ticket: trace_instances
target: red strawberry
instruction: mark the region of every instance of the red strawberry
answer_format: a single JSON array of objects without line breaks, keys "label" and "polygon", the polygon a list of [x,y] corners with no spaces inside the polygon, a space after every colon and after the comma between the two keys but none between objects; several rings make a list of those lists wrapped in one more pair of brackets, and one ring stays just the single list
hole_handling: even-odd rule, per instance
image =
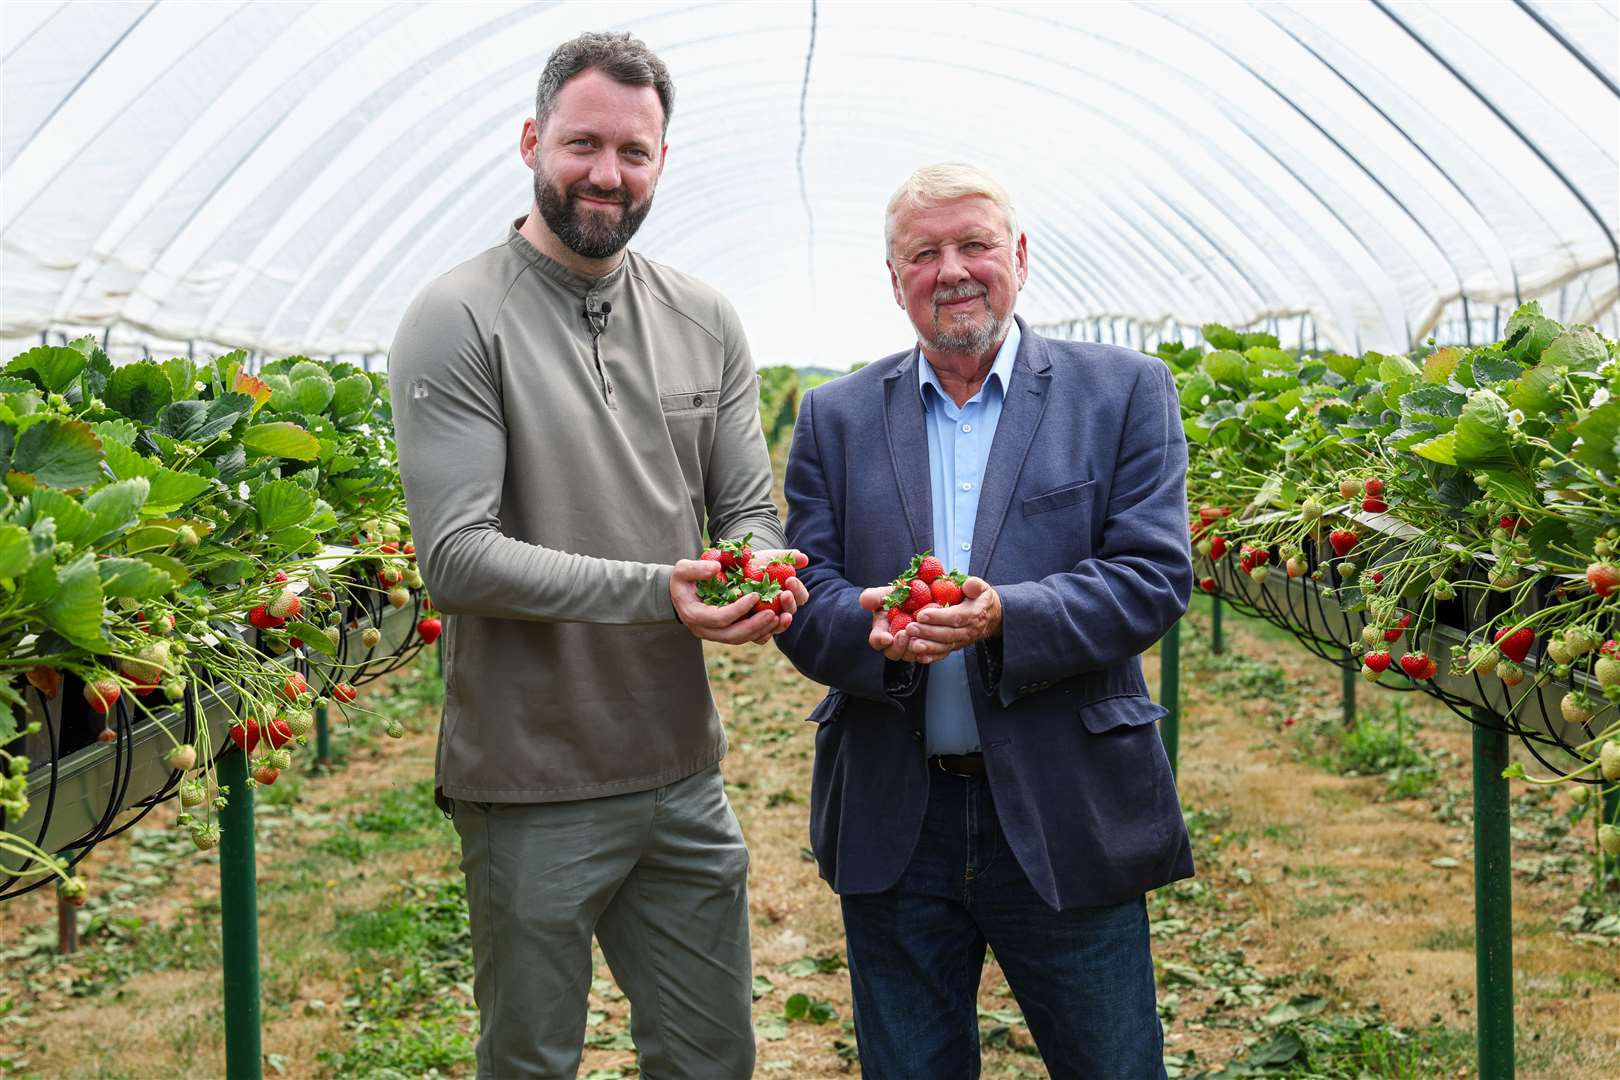
[{"label": "red strawberry", "polygon": [[309,690],[307,682],[302,674],[295,672],[287,676],[281,689],[281,695],[290,702],[295,702],[298,698]]},{"label": "red strawberry", "polygon": [[285,620],[270,614],[265,606],[261,605],[253,608],[249,613],[248,619],[250,624],[261,629],[276,629],[284,626]]},{"label": "red strawberry", "polygon": [[1382,513],[1387,511],[1388,507],[1383,499],[1371,496],[1367,496],[1362,501],[1362,508],[1365,513]]},{"label": "red strawberry", "polygon": [[1204,577],[1199,582],[1200,588],[1207,593],[1212,593],[1216,591],[1217,587],[1217,582],[1215,578],[1211,577]]},{"label": "red strawberry", "polygon": [[1391,655],[1385,651],[1371,652],[1363,656],[1363,662],[1366,667],[1380,673],[1388,669],[1392,661]]},{"label": "red strawberry", "polygon": [[260,765],[253,769],[252,776],[256,783],[267,786],[274,783],[279,776],[279,770],[269,765]]},{"label": "red strawberry", "polygon": [[[714,548],[707,548],[699,556],[699,561],[707,561],[722,562],[722,557],[720,551]],[[722,569],[724,569],[723,562]]]},{"label": "red strawberry", "polygon": [[1251,558],[1253,565],[1257,567],[1266,565],[1270,560],[1269,549],[1261,547],[1251,548]]},{"label": "red strawberry", "polygon": [[271,582],[275,584],[285,583],[289,580],[288,575],[282,571],[277,571],[272,577]]},{"label": "red strawberry", "polygon": [[1358,537],[1353,531],[1340,529],[1330,533],[1329,542],[1336,555],[1343,558],[1353,549],[1358,541]]},{"label": "red strawberry", "polygon": [[278,716],[265,724],[262,731],[263,736],[270,744],[272,748],[278,749],[293,740],[293,734],[286,719]]},{"label": "red strawberry", "polygon": [[1613,639],[1608,639],[1600,647],[1599,651],[1601,656],[1612,658],[1620,657],[1620,643]]},{"label": "red strawberry", "polygon": [[442,631],[442,621],[436,617],[427,617],[419,621],[417,625],[417,632],[424,642],[431,644],[438,639]]},{"label": "red strawberry", "polygon": [[1402,656],[1400,662],[1403,672],[1413,679],[1419,681],[1431,679],[1437,671],[1437,663],[1424,653],[1409,653]]},{"label": "red strawberry", "polygon": [[402,548],[402,553],[408,557],[412,561],[416,561],[416,550],[413,543],[406,542]]},{"label": "red strawberry", "polygon": [[332,688],[332,697],[339,702],[348,703],[352,703],[357,698],[357,691],[351,684],[345,683],[340,683]]},{"label": "red strawberry", "polygon": [[1214,536],[1211,540],[1211,547],[1210,558],[1217,560],[1223,557],[1227,549],[1227,542],[1225,538],[1220,536]]},{"label": "red strawberry", "polygon": [[921,558],[916,576],[926,583],[931,584],[945,573],[944,565],[937,557],[931,555]]},{"label": "red strawberry", "polygon": [[115,679],[103,677],[88,681],[83,688],[83,695],[91,710],[101,715],[105,715],[119,699],[121,692],[120,684]]},{"label": "red strawberry", "polygon": [[891,610],[888,616],[889,628],[892,634],[897,634],[911,624],[914,620],[913,616],[899,607]]},{"label": "red strawberry", "polygon": [[1499,527],[1510,532],[1516,531],[1521,521],[1519,517],[1511,515],[1505,515],[1499,518]]},{"label": "red strawberry", "polygon": [[743,562],[741,571],[745,580],[754,581],[761,581],[765,580],[765,573],[764,568],[760,566],[751,558]]},{"label": "red strawberry", "polygon": [[1410,626],[1412,621],[1412,617],[1410,613],[1403,613],[1398,623],[1396,628],[1387,629],[1384,633],[1384,641],[1393,642],[1399,639],[1402,630]]},{"label": "red strawberry", "polygon": [[1610,563],[1593,563],[1587,568],[1585,576],[1593,591],[1601,597],[1608,597],[1620,584],[1620,567]]},{"label": "red strawberry", "polygon": [[765,575],[783,589],[787,587],[787,582],[796,576],[795,566],[790,562],[782,560],[776,560],[767,564],[764,569]]},{"label": "red strawberry", "polygon": [[391,542],[386,542],[381,545],[379,550],[383,553],[392,555],[400,553],[397,545]]},{"label": "red strawberry", "polygon": [[901,604],[901,610],[913,614],[923,606],[933,600],[932,590],[928,584],[916,578],[912,578],[907,584],[909,591],[909,597]]},{"label": "red strawberry", "polygon": [[959,584],[948,577],[940,577],[932,582],[931,589],[932,600],[942,606],[950,606],[961,602],[963,594]]},{"label": "red strawberry", "polygon": [[1382,495],[1384,488],[1384,480],[1375,477],[1367,479],[1364,483],[1364,493],[1368,496],[1376,498]]},{"label": "red strawberry", "polygon": [[259,741],[260,735],[259,725],[256,719],[249,718],[243,724],[233,724],[229,729],[230,737],[237,747],[247,753],[252,753]]},{"label": "red strawberry", "polygon": [[1534,638],[1534,632],[1526,626],[1510,633],[1507,627],[1497,631],[1493,640],[1503,655],[1517,664],[1522,664],[1531,648]]},{"label": "red strawberry", "polygon": [[782,604],[784,594],[779,591],[766,598],[762,597],[756,605],[755,611],[769,611],[775,614],[781,614],[783,609]]},{"label": "red strawberry", "polygon": [[105,727],[96,735],[97,741],[105,743],[117,742],[117,733],[112,727]]}]

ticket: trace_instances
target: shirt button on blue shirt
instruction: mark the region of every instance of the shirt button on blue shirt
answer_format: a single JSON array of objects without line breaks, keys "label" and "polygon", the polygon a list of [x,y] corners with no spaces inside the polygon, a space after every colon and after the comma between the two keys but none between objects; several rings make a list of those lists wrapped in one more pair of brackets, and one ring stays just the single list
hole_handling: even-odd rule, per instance
[{"label": "shirt button on blue shirt", "polygon": [[971,543],[967,542],[961,543],[961,549],[965,552],[971,550]]},{"label": "shirt button on blue shirt", "polygon": [[965,433],[969,433],[973,430],[971,424],[964,424],[962,427],[962,431]]},{"label": "shirt button on blue shirt", "polygon": [[963,491],[970,491],[973,486],[971,482],[965,482],[961,485]]}]

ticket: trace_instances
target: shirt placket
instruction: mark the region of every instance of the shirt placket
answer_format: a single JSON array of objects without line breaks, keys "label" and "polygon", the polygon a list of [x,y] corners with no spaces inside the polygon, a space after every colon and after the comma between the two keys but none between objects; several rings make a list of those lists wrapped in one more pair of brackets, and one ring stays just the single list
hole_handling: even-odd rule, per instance
[{"label": "shirt placket", "polygon": [[971,556],[971,544],[979,478],[980,404],[970,402],[954,420],[952,490],[950,494],[952,508],[952,546],[949,555],[949,565],[954,570],[967,572]]}]

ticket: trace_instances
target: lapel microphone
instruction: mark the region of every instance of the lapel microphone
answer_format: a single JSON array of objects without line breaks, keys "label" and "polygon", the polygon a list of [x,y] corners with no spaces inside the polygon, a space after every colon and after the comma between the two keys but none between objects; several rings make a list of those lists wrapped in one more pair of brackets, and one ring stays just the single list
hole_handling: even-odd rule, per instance
[{"label": "lapel microphone", "polygon": [[599,337],[606,329],[612,308],[611,302],[599,300],[592,294],[585,298],[584,314],[589,324],[593,338]]}]

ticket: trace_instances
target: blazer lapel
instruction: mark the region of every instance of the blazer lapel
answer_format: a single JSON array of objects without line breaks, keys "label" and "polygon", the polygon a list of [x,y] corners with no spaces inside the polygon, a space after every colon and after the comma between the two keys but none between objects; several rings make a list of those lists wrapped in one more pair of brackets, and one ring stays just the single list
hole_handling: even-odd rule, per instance
[{"label": "blazer lapel", "polygon": [[982,577],[990,559],[1020,473],[1048,399],[1051,375],[1045,340],[1030,331],[1020,318],[1022,338],[1015,362],[1015,372],[1008,387],[983,478],[972,543],[970,573]]},{"label": "blazer lapel", "polygon": [[885,377],[886,417],[887,434],[902,507],[912,536],[914,552],[932,549],[931,479],[924,412],[917,382],[916,366],[918,353],[914,347],[908,358],[902,361],[894,372]]}]

